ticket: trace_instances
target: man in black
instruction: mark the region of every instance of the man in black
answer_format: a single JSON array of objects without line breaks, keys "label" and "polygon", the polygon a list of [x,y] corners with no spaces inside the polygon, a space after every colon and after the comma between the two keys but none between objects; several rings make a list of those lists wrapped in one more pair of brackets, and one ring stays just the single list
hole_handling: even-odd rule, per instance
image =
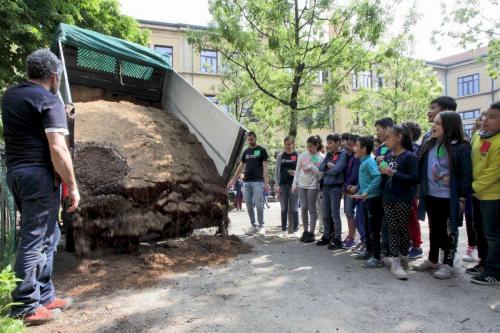
[{"label": "man in black", "polygon": [[51,280],[53,261],[60,235],[57,221],[60,207],[60,178],[67,184],[69,197],[71,201],[70,213],[77,209],[80,198],[76,183],[70,154],[64,136],[68,134],[65,107],[56,95],[59,89],[62,66],[57,57],[47,49],[39,49],[27,57],[27,69],[28,81],[10,88],[4,94],[1,105],[4,133],[7,170],[7,182],[21,216],[20,237],[16,256],[15,269],[16,276],[22,280],[13,293],[13,301],[21,304],[12,307],[11,316],[22,317],[28,324],[42,324],[56,319],[61,311],[71,306],[71,299],[56,298],[54,285]]},{"label": "man in black", "polygon": [[[265,235],[263,210],[264,212],[264,190],[269,193],[270,189],[268,182],[268,154],[265,148],[257,145],[256,133],[250,131],[247,136],[247,142],[249,147],[243,152],[241,160],[233,178],[229,183],[228,187],[232,187],[244,167],[245,169],[244,174],[243,193],[251,224],[250,234],[258,232],[262,235]],[[257,209],[257,214],[258,228],[255,219],[254,205]]]}]

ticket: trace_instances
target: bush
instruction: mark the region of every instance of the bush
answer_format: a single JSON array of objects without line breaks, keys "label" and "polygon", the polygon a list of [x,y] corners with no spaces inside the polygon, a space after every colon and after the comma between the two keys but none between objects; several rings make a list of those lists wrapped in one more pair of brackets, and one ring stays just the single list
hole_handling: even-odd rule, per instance
[{"label": "bush", "polygon": [[16,288],[16,283],[21,280],[16,278],[14,273],[12,272],[10,264],[8,266],[3,269],[0,274],[0,332],[5,333],[16,333],[23,332],[25,327],[22,320],[16,319],[9,317],[9,312],[11,307],[17,303],[12,303],[11,295],[12,291]]}]

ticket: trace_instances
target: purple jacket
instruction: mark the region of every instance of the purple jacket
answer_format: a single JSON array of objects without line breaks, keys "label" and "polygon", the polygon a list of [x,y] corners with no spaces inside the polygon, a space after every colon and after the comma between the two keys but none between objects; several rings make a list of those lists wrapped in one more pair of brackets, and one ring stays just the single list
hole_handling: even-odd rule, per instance
[{"label": "purple jacket", "polygon": [[345,173],[345,183],[344,181],[345,186],[353,185],[356,186],[358,185],[358,177],[360,164],[360,160],[359,159],[354,157],[354,155],[350,155],[348,158]]}]

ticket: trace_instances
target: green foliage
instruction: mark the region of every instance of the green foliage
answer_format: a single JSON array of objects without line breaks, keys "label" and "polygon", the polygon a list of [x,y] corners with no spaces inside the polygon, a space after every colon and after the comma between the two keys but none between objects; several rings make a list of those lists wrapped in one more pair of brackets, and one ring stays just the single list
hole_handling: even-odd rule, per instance
[{"label": "green foliage", "polygon": [[11,270],[11,266],[9,265],[2,270],[0,274],[0,332],[7,333],[16,333],[23,332],[25,327],[22,320],[14,319],[9,317],[9,313],[10,309],[13,305],[11,297],[11,292],[16,288],[16,283],[21,280],[16,278],[14,274]]},{"label": "green foliage", "polygon": [[398,123],[409,120],[417,121],[425,130],[428,126],[426,111],[430,101],[441,93],[442,89],[438,79],[431,69],[423,61],[412,59],[403,54],[408,47],[406,37],[399,36],[380,48],[376,56],[377,61],[372,68],[377,76],[382,76],[384,83],[383,87],[367,88],[360,89],[350,100],[346,101],[347,107],[371,130],[375,121],[383,117],[391,117]]},{"label": "green foliage", "polygon": [[488,46],[489,51],[488,56],[484,59],[490,76],[496,79],[500,74],[500,21],[498,18],[498,0],[457,0],[453,1],[441,1],[442,18],[441,29],[433,32],[433,42],[437,44],[437,37],[441,37],[445,36],[453,38],[464,48],[476,48],[484,46]]},{"label": "green foliage", "polygon": [[[369,49],[375,45],[382,36],[388,19],[387,12],[378,1],[362,0],[354,0],[347,3],[331,0],[311,0],[303,1],[291,0],[211,0],[209,8],[212,15],[212,22],[206,31],[190,33],[189,42],[200,49],[207,48],[217,50],[222,56],[223,62],[232,68],[228,71],[233,77],[228,77],[227,86],[223,89],[224,101],[235,102],[240,98],[247,98],[251,95],[252,112],[262,123],[287,129],[288,134],[296,136],[298,123],[304,119],[321,119],[328,106],[334,105],[345,91],[352,71],[369,61]],[[318,89],[314,87],[320,71],[330,72],[329,80]]]},{"label": "green foliage", "polygon": [[49,46],[56,27],[60,22],[76,25],[110,35],[146,45],[149,38],[149,31],[140,29],[136,20],[131,17],[120,14],[119,0],[70,0],[66,1],[54,0],[0,0],[0,31],[3,31],[0,35],[0,91],[4,90],[7,86],[22,80],[24,75],[24,65],[26,57],[36,49]]}]

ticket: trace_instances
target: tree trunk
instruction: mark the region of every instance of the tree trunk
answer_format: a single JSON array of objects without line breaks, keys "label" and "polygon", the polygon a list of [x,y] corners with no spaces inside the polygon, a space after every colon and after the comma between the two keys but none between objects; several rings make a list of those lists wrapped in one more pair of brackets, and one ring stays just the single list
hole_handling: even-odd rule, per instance
[{"label": "tree trunk", "polygon": [[297,103],[295,100],[295,104],[293,101],[292,104],[293,105],[295,106],[291,108],[290,114],[289,135],[294,137],[294,139],[297,135],[298,119]]}]

